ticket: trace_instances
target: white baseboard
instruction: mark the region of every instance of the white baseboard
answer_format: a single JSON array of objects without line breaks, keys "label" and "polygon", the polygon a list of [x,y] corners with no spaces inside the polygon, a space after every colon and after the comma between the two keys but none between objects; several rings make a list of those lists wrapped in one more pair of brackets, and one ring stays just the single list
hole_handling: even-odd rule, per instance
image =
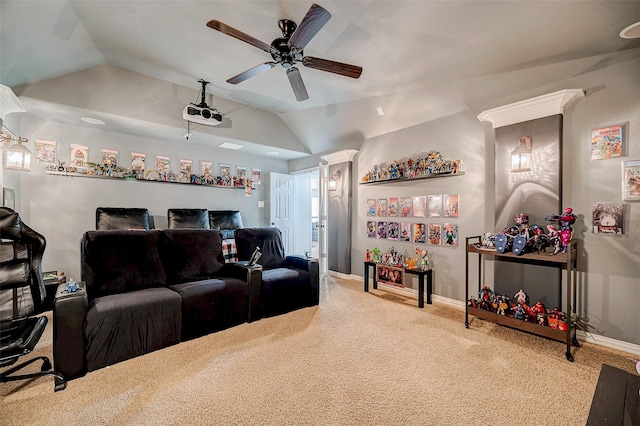
[{"label": "white baseboard", "polygon": [[[640,345],[635,344],[610,338],[597,334],[577,330],[576,336],[578,340],[584,341],[590,343],[625,352],[640,356]],[[441,296],[432,293],[432,301],[447,305],[460,310],[465,310],[465,302]],[[417,290],[408,288],[399,288],[384,284],[378,282],[378,287],[387,291],[394,292],[406,296],[417,298]],[[363,282],[364,278],[360,276],[329,271],[329,274],[340,278],[360,281]]]}]

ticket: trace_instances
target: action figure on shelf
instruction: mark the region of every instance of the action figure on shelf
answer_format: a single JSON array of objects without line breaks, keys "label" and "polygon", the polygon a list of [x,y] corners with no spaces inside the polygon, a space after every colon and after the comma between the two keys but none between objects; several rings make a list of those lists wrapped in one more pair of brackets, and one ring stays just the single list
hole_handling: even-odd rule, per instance
[{"label": "action figure on shelf", "polygon": [[365,261],[367,262],[371,262],[371,253],[370,249],[367,249],[365,255]]},{"label": "action figure on shelf", "polygon": [[514,295],[514,299],[515,297],[517,303],[528,304],[529,300],[529,298],[527,294],[521,289]]},{"label": "action figure on shelf", "polygon": [[577,216],[573,213],[573,209],[570,207],[566,207],[563,214],[559,215],[548,215],[544,220],[556,222],[560,224],[560,228],[559,235],[560,233],[561,252],[566,252],[567,247],[572,237],[572,225],[576,222]]}]

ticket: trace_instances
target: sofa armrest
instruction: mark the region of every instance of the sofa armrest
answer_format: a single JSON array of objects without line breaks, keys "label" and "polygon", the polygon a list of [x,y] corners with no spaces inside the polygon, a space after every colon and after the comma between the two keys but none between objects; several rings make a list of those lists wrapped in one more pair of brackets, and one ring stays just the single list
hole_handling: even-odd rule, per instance
[{"label": "sofa armrest", "polygon": [[309,272],[310,276],[313,300],[315,305],[319,304],[319,284],[320,280],[319,275],[319,262],[317,258],[310,258],[301,256],[291,255],[286,257],[285,264],[288,267],[299,269]]},{"label": "sofa armrest", "polygon": [[246,281],[248,285],[249,295],[249,313],[248,322],[252,322],[261,318],[260,305],[260,291],[262,283],[262,267],[259,265],[251,266],[235,263],[226,264],[218,274],[240,279]]},{"label": "sofa armrest", "polygon": [[84,326],[89,304],[84,282],[80,282],[78,290],[72,293],[66,291],[64,284],[58,286],[54,300],[53,317],[53,354],[55,370],[69,380],[86,374],[87,368],[85,349],[86,343]]}]

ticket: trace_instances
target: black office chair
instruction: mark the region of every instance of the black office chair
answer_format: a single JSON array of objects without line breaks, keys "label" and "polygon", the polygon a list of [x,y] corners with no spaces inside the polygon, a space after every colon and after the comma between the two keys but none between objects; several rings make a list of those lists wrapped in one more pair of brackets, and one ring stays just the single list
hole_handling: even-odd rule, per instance
[{"label": "black office chair", "polygon": [[[55,378],[55,391],[66,389],[66,379],[60,374],[51,370],[52,364],[46,356],[39,356],[13,366],[19,358],[32,352],[44,331],[48,320],[46,316],[35,316],[44,299],[45,289],[41,271],[41,262],[46,243],[43,236],[34,231],[22,222],[18,214],[10,208],[0,207],[0,367],[12,366],[4,371],[0,372],[0,382],[5,382],[35,378],[47,375]],[[17,373],[22,369],[39,360],[43,361],[40,372]]]}]

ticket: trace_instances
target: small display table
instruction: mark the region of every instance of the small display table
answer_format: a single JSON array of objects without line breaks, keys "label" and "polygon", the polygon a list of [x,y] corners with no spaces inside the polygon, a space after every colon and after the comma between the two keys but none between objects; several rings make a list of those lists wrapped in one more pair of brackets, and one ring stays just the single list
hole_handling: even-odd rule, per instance
[{"label": "small display table", "polygon": [[[423,270],[421,269],[412,269],[404,268],[404,273],[418,276],[419,289],[418,290],[418,305],[420,308],[424,308],[425,275],[427,278],[427,304],[432,304],[432,298],[431,298],[433,282],[432,281],[432,269]],[[364,264],[364,291],[369,292],[369,268],[373,267],[373,289],[378,289],[375,270],[377,263],[365,261]]]}]

